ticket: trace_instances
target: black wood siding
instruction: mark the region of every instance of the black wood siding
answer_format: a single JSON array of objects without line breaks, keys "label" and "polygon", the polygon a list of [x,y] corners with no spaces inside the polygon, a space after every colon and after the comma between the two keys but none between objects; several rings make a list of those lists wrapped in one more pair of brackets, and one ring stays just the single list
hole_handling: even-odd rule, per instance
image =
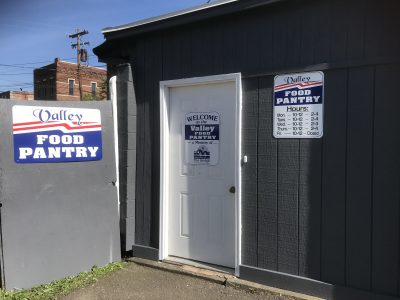
[{"label": "black wood siding", "polygon": [[[243,73],[243,154],[249,155],[249,163],[242,168],[243,185],[242,196],[242,263],[248,265],[311,278],[330,283],[399,296],[399,250],[400,151],[398,113],[400,104],[397,85],[400,78],[400,5],[398,0],[319,0],[315,1],[292,1],[282,4],[249,10],[226,17],[128,39],[123,45],[132,65],[137,99],[137,112],[136,244],[158,248],[159,222],[159,80],[165,80],[237,72]],[[324,135],[323,139],[273,139],[272,134],[272,92],[274,75],[305,70],[322,70],[325,75],[325,106]]]}]

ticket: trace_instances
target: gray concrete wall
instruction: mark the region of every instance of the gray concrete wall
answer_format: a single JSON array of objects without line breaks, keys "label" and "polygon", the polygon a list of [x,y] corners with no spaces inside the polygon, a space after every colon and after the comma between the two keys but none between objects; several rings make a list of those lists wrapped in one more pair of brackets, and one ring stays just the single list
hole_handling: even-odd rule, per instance
[{"label": "gray concrete wall", "polygon": [[137,115],[136,100],[132,78],[131,68],[129,64],[116,65],[117,87],[118,117],[119,142],[120,186],[120,209],[121,245],[123,251],[131,251],[135,241],[135,196],[136,174],[136,119]]},{"label": "gray concrete wall", "polygon": [[[117,190],[113,184],[116,180],[115,169],[115,159],[113,143],[113,127],[110,101],[92,102],[84,102],[14,101],[0,100],[0,184],[1,220],[3,243],[3,280],[7,289],[25,288],[89,270],[95,265],[100,266],[120,259],[120,244]],[[64,163],[50,163],[18,164],[14,162],[12,126],[12,105],[34,105],[39,106],[92,108],[101,109],[103,158],[99,161]]]}]

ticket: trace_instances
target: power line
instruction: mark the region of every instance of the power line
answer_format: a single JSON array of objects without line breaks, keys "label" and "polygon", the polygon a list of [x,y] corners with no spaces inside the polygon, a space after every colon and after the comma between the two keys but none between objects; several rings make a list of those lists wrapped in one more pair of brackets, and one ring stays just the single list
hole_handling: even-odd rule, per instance
[{"label": "power line", "polygon": [[69,27],[47,23],[41,22],[35,22],[23,20],[18,20],[18,24],[16,24],[10,23],[10,21],[6,19],[2,19],[0,22],[3,26],[10,26],[22,28],[25,28],[41,30],[42,29],[39,27],[55,29],[56,27],[60,30],[65,30]]},{"label": "power line", "polygon": [[[68,68],[60,67],[56,68],[58,69],[52,68],[38,68],[35,70],[55,71],[59,71],[60,73],[73,75],[77,75],[77,70],[73,70]],[[106,65],[100,65],[98,66],[87,66],[81,67],[81,68],[80,72],[86,75],[95,76],[95,77],[100,76],[93,69],[93,71],[89,68],[97,68],[106,67]],[[0,73],[0,76],[18,76],[31,75],[34,73],[32,72],[28,73]],[[22,81],[19,81],[12,80],[6,79],[0,79],[0,83],[2,81],[14,82],[18,83]]]},{"label": "power line", "polygon": [[[20,65],[29,65],[43,63],[53,63],[54,61],[55,60],[51,60],[49,61],[33,62],[22,63],[14,64],[12,64],[17,66]],[[65,61],[70,60],[74,60],[77,58],[75,57],[70,57],[68,58],[60,58],[60,60],[64,60]],[[91,56],[96,56],[92,54],[93,55],[88,55]]]},{"label": "power line", "polygon": [[0,85],[1,88],[18,87],[30,87],[35,85],[33,84],[16,84],[14,85]]},{"label": "power line", "polygon": [[[55,71],[58,69],[52,68],[46,68],[46,66],[40,67],[35,67],[17,66],[4,64],[0,64],[0,67],[4,66],[5,67],[11,67],[27,69],[33,70],[37,70],[41,69],[46,70]],[[85,66],[83,67],[92,68],[104,68],[108,66],[106,65],[98,65],[96,66]],[[23,74],[27,75],[27,73],[26,73]],[[28,73],[28,74],[32,74],[30,73]]]},{"label": "power line", "polygon": [[[51,61],[43,61],[33,62],[29,62],[14,64],[6,64],[0,63],[0,66],[13,67],[22,68],[20,67],[32,68],[36,68],[34,67],[25,67],[28,65],[40,64],[45,63],[51,63],[55,61],[53,60]],[[77,58],[75,57],[72,57],[68,58],[61,58],[61,60],[73,60]],[[94,55],[87,55],[90,57],[96,56]]]},{"label": "power line", "polygon": [[[25,82],[21,81],[16,81],[12,80],[2,79],[2,81],[10,82],[17,83],[26,83],[26,80]],[[29,84],[31,82],[30,80]]]},{"label": "power line", "polygon": [[[54,62],[54,60],[52,61],[47,60],[47,61],[31,62],[21,63],[15,64],[13,64],[11,65],[18,66],[30,65],[34,64],[49,63]],[[64,60],[70,60],[75,58],[64,58]]]},{"label": "power line", "polygon": [[17,76],[22,75],[30,75],[33,73],[29,72],[31,73],[0,73],[0,76],[10,76],[19,75]]},{"label": "power line", "polygon": [[17,65],[3,64],[0,63],[0,66],[7,67],[23,68],[24,69],[34,69],[35,67],[18,66]]}]

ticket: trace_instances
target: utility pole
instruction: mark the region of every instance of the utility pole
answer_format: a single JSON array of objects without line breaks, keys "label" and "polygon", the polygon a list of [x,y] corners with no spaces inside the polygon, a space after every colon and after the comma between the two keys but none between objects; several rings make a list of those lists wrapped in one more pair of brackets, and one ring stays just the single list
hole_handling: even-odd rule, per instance
[{"label": "utility pole", "polygon": [[83,97],[82,85],[81,80],[81,46],[88,45],[89,45],[89,42],[81,42],[81,36],[85,35],[90,33],[86,30],[81,31],[77,28],[76,33],[69,35],[69,38],[76,38],[76,43],[71,45],[73,49],[77,48],[77,71],[79,89],[80,99],[81,101]]}]

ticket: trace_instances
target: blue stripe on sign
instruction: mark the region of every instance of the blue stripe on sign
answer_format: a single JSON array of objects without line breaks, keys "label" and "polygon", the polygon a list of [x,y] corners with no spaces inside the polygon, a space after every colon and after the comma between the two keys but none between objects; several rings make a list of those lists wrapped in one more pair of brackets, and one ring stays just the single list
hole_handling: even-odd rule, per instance
[{"label": "blue stripe on sign", "polygon": [[73,133],[66,134],[59,130],[53,130],[55,131],[38,132],[32,133],[14,134],[14,160],[18,163],[45,163],[68,162],[93,161],[102,159],[102,132],[98,131]]},{"label": "blue stripe on sign", "polygon": [[283,91],[274,92],[274,106],[285,106],[302,105],[323,104],[323,86],[318,86],[312,88],[306,89],[302,89],[296,88],[298,87],[282,90]]}]

